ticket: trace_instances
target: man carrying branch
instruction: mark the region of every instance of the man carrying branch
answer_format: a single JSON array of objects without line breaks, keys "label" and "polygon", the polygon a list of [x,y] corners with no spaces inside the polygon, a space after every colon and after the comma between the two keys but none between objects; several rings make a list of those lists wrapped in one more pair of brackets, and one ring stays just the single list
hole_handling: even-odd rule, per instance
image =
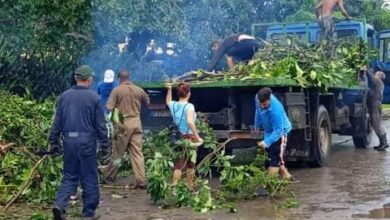
[{"label": "man carrying branch", "polygon": [[254,126],[256,133],[262,127],[264,131],[264,136],[263,141],[258,142],[258,146],[265,149],[267,151],[270,162],[268,170],[268,174],[271,176],[277,176],[280,172],[283,178],[287,179],[291,179],[291,175],[288,171],[284,164],[283,155],[285,147],[287,143],[287,136],[291,129],[291,125],[283,106],[277,98],[272,93],[270,88],[265,87],[259,90],[255,97],[255,106],[256,110],[255,113]]},{"label": "man carrying branch", "polygon": [[382,125],[382,106],[384,86],[385,75],[384,72],[380,71],[375,72],[375,74],[369,69],[365,66],[360,70],[362,74],[363,73],[367,74],[370,84],[367,100],[367,104],[372,126],[379,140],[379,145],[373,148],[379,151],[383,151],[388,147],[387,136],[385,130]]}]

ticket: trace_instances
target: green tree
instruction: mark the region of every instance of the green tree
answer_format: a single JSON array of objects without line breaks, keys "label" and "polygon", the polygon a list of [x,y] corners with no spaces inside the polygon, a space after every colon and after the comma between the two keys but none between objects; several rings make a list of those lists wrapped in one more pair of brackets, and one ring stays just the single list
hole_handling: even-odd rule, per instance
[{"label": "green tree", "polygon": [[0,8],[0,38],[4,39],[2,44],[11,49],[7,51],[12,54],[14,59],[9,60],[1,59],[0,72],[0,85],[5,86],[11,90],[17,92],[24,92],[27,88],[37,96],[47,96],[51,94],[60,92],[66,85],[65,75],[76,65],[80,56],[85,53],[93,42],[90,3],[86,0],[70,0],[66,1],[52,0],[24,0],[6,1],[2,0]]}]

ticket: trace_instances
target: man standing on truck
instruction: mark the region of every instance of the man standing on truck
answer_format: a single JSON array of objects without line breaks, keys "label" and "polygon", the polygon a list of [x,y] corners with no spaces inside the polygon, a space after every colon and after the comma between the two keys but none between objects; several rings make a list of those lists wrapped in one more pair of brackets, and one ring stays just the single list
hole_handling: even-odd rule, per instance
[{"label": "man standing on truck", "polygon": [[221,42],[218,40],[213,42],[211,46],[211,50],[212,50],[214,54],[208,66],[207,71],[215,71],[218,64],[222,57],[226,54],[227,64],[230,70],[234,67],[236,62],[246,62],[252,59],[255,54],[260,47],[259,43],[254,37],[244,34],[236,34],[225,39]]},{"label": "man standing on truck", "polygon": [[[109,98],[107,105],[108,110],[111,111],[116,108],[122,113],[124,118],[123,126],[123,130],[118,131],[117,136],[114,140],[112,157],[110,162],[104,173],[104,182],[111,182],[115,181],[119,167],[121,159],[126,151],[130,150],[131,164],[132,168],[135,175],[136,181],[134,188],[141,189],[146,189],[147,185],[146,184],[144,158],[142,150],[142,136],[143,132],[141,124],[140,113],[142,104],[149,104],[149,98],[146,92],[141,88],[131,83],[130,78],[130,74],[126,69],[119,72],[120,85],[113,90]],[[126,187],[130,187],[128,184]]]},{"label": "man standing on truck", "polygon": [[370,81],[370,89],[368,93],[367,101],[368,109],[371,121],[372,126],[379,140],[379,145],[373,148],[379,151],[383,151],[388,147],[387,136],[385,130],[384,130],[381,122],[382,120],[382,104],[383,98],[384,84],[385,74],[381,71],[377,71],[374,75],[366,66],[361,69],[367,74]]},{"label": "man standing on truck", "polygon": [[328,40],[327,41],[331,44],[332,44],[334,40],[334,24],[332,16],[333,11],[336,6],[338,6],[340,10],[342,15],[348,20],[350,20],[350,18],[344,7],[344,1],[342,0],[320,0],[316,6],[315,7],[315,12],[317,16],[318,22],[321,29],[323,35],[322,39]]},{"label": "man standing on truck", "polygon": [[104,157],[108,157],[110,151],[107,138],[107,134],[103,112],[103,108],[100,102],[100,98],[96,93],[89,89],[92,83],[92,70],[89,66],[83,65],[75,71],[76,86],[64,92],[58,99],[55,116],[49,138],[50,146],[52,152],[59,152],[61,138],[64,150],[63,160],[63,175],[61,183],[56,195],[56,199],[52,210],[55,220],[60,220],[65,219],[65,214],[71,194],[75,192],[80,181],[83,191],[83,208],[82,213],[84,217],[89,218],[97,217],[95,211],[99,203],[99,193],[96,146],[96,140],[98,139],[105,153]]},{"label": "man standing on truck", "polygon": [[291,124],[289,120],[282,104],[272,93],[270,88],[265,87],[259,90],[255,97],[255,106],[256,110],[255,113],[254,126],[256,133],[262,127],[264,131],[264,139],[257,143],[259,147],[263,148],[267,151],[270,162],[268,170],[268,174],[271,176],[277,176],[279,171],[284,179],[291,179],[291,175],[288,171],[284,164],[283,155],[287,140],[288,133],[291,131]]}]

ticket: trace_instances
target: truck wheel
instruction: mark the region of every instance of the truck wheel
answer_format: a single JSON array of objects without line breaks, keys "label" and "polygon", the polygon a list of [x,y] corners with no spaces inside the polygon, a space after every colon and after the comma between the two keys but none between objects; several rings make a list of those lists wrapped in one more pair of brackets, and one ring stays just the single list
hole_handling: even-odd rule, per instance
[{"label": "truck wheel", "polygon": [[364,126],[365,132],[364,130],[363,136],[353,136],[353,142],[355,147],[358,148],[364,148],[368,147],[371,141],[372,137],[372,129],[368,114],[366,115],[363,126]]},{"label": "truck wheel", "polygon": [[329,154],[332,142],[331,124],[330,119],[328,112],[325,107],[322,105],[318,108],[317,117],[316,130],[315,139],[313,140],[314,154],[314,161],[310,162],[309,161],[309,166],[314,167],[320,167],[324,165],[325,161]]}]

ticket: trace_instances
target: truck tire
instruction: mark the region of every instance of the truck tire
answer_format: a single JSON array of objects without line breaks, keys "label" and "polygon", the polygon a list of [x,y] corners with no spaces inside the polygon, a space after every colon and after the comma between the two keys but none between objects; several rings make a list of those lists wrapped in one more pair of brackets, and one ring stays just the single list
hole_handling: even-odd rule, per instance
[{"label": "truck tire", "polygon": [[355,147],[358,148],[367,148],[369,145],[371,141],[372,137],[372,129],[368,114],[366,116],[363,123],[364,123],[365,132],[364,130],[363,136],[353,136],[353,142]]},{"label": "truck tire", "polygon": [[326,160],[329,154],[332,143],[331,123],[329,115],[327,110],[322,104],[318,109],[317,113],[316,130],[313,141],[312,146],[313,146],[314,160],[307,164],[311,167],[320,167],[324,166]]}]

